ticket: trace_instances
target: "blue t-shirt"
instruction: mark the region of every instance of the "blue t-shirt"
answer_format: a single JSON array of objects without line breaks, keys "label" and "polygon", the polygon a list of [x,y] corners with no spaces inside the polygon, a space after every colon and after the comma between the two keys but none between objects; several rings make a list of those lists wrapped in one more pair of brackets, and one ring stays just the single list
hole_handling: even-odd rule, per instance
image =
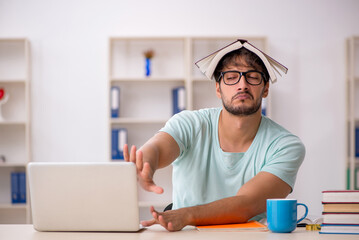
[{"label": "blue t-shirt", "polygon": [[[247,151],[242,153],[236,153],[224,152],[220,147],[218,136],[218,125],[221,108],[212,108],[195,111],[184,111],[172,117],[160,131],[170,134],[176,141],[180,149],[180,155],[173,163],[173,175],[172,179],[173,185],[173,209],[205,204],[220,199],[236,195],[241,186],[262,171],[271,173],[283,180],[293,189],[297,172],[305,156],[305,148],[299,138],[268,118],[263,116],[257,133],[251,145]],[[266,215],[262,214],[253,219],[258,220]]]}]

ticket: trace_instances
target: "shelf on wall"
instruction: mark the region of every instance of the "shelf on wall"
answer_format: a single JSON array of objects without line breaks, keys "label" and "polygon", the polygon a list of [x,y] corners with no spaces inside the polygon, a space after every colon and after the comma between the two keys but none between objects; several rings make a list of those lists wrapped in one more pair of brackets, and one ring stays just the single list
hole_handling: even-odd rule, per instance
[{"label": "shelf on wall", "polygon": [[4,203],[0,203],[0,209],[22,209],[26,210],[28,206],[27,204],[18,204]]},{"label": "shelf on wall", "polygon": [[0,84],[22,84],[27,82],[27,79],[16,79],[12,80],[8,79],[0,79]]},{"label": "shelf on wall", "polygon": [[[30,112],[30,81],[31,77],[30,62],[30,42],[24,38],[11,38],[3,39],[0,39],[0,87],[4,87],[9,95],[8,101],[1,106],[3,121],[0,122],[0,154],[6,158],[6,162],[0,162],[0,194],[0,224],[7,223],[30,223],[30,204],[11,204],[11,173],[19,171],[26,172],[27,163],[31,161]],[[29,197],[26,201],[29,202]]]},{"label": "shelf on wall", "polygon": [[111,118],[111,124],[160,124],[167,123],[165,122],[169,119],[150,119],[132,118]]},{"label": "shelf on wall", "polygon": [[28,124],[24,121],[14,121],[10,120],[8,121],[4,120],[6,121],[0,121],[0,125],[23,125]]},{"label": "shelf on wall", "polygon": [[28,165],[25,163],[8,163],[4,162],[6,163],[0,163],[0,167],[6,167],[10,168],[17,167],[24,167],[24,168]]},{"label": "shelf on wall", "polygon": [[131,77],[125,78],[127,77],[123,77],[119,78],[110,78],[110,81],[113,82],[139,82],[137,83],[144,82],[184,82],[185,80],[184,78],[166,77],[147,77],[141,78]]}]

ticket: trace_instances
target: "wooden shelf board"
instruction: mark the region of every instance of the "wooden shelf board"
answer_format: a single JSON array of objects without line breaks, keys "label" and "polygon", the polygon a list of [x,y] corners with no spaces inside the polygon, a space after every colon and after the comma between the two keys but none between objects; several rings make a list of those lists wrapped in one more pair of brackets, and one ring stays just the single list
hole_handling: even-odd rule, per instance
[{"label": "wooden shelf board", "polygon": [[6,120],[4,121],[0,121],[0,125],[26,125],[26,122],[24,121],[16,121]]},{"label": "wooden shelf board", "polygon": [[17,204],[5,203],[0,203],[0,209],[25,209],[23,210],[27,209],[28,205],[25,203],[26,204],[22,203]]},{"label": "wooden shelf board", "polygon": [[138,77],[140,78],[134,77],[111,77],[111,82],[138,82],[136,83],[145,82],[184,82],[185,80],[185,78],[169,77],[147,77],[149,78],[143,77],[144,78]]},{"label": "wooden shelf board", "polygon": [[111,124],[159,124],[166,123],[168,119],[148,119],[130,118],[112,118],[111,120]]},{"label": "wooden shelf board", "polygon": [[183,41],[184,39],[184,38],[179,36],[167,37],[157,36],[159,37],[153,36],[154,37],[150,36],[145,37],[143,36],[136,37],[128,36],[120,36],[116,37],[110,37],[110,41],[149,41],[147,40],[154,41],[152,40],[161,41],[167,41],[178,40]]},{"label": "wooden shelf board", "polygon": [[25,83],[29,81],[25,78],[13,79],[1,78],[0,76],[0,83],[3,84],[12,84],[16,83],[14,84]]},{"label": "wooden shelf board", "polygon": [[7,162],[5,163],[0,163],[0,167],[10,167],[8,168],[15,167],[26,167],[27,163],[11,163]]}]

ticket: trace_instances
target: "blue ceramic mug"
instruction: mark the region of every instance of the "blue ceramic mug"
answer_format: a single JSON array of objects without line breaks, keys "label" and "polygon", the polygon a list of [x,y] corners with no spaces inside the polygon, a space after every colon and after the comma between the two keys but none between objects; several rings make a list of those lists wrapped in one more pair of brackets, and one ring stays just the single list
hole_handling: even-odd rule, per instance
[{"label": "blue ceramic mug", "polygon": [[[294,199],[267,199],[267,219],[268,229],[273,232],[280,233],[287,233],[291,232],[296,229],[296,225],[306,217],[308,213],[308,208],[305,204],[299,203]],[[304,216],[297,220],[297,206],[305,206],[305,212]]]}]

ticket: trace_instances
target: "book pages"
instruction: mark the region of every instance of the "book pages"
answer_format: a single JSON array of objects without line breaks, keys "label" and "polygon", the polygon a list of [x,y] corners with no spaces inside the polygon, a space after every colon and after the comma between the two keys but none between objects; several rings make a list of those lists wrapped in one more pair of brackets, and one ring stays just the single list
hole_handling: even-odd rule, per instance
[{"label": "book pages", "polygon": [[195,63],[202,73],[209,79],[215,81],[214,76],[214,72],[219,62],[223,57],[226,54],[233,51],[244,47],[250,51],[256,54],[263,62],[269,74],[272,83],[276,82],[277,78],[275,72],[277,72],[281,77],[280,71],[286,74],[288,70],[285,66],[281,64],[277,61],[257,48],[253,45],[246,41],[242,40],[238,40],[222,48],[211,54],[203,58]]}]

